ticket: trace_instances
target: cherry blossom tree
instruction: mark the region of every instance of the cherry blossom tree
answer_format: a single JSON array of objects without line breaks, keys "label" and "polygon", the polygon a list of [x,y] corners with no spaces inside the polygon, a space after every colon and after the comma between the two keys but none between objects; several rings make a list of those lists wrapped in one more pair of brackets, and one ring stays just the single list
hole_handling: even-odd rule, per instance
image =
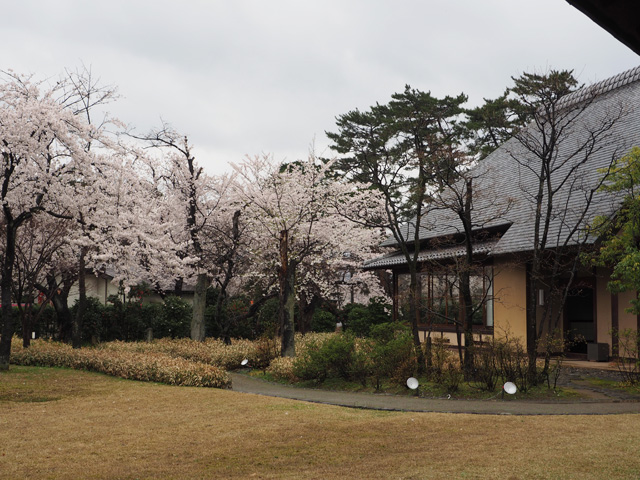
[{"label": "cherry blossom tree", "polygon": [[[239,235],[239,229],[233,234],[233,226],[235,210],[226,203],[230,179],[225,177],[212,177],[206,174],[193,155],[193,148],[186,136],[181,135],[165,123],[161,130],[143,137],[135,137],[146,141],[151,147],[162,150],[164,154],[154,162],[153,173],[158,189],[172,206],[173,223],[174,227],[172,234],[173,242],[180,245],[179,254],[184,266],[183,278],[195,277],[195,286],[191,332],[191,338],[202,342],[205,337],[205,322],[206,292],[212,277],[220,271],[211,260],[222,255],[217,247],[211,247],[212,231],[216,239],[223,230],[233,237]],[[222,259],[227,262],[228,276],[233,272],[233,260],[235,253]],[[224,225],[231,226],[231,231],[225,229]]]},{"label": "cherry blossom tree", "polygon": [[30,345],[32,326],[43,313],[43,309],[34,311],[35,304],[44,304],[51,299],[56,289],[43,287],[46,282],[46,276],[58,251],[64,247],[66,243],[68,231],[71,225],[70,220],[63,220],[41,213],[33,216],[22,228],[22,232],[16,239],[16,259],[13,286],[13,296],[18,306],[22,326],[23,346],[27,347]]},{"label": "cherry blossom tree", "polygon": [[[71,323],[74,346],[79,346],[83,306],[86,302],[85,276],[87,271],[99,272],[108,266],[117,273],[114,281],[127,285],[150,279],[168,279],[182,268],[170,241],[171,219],[161,217],[168,210],[148,175],[146,159],[139,151],[119,143],[115,133],[122,125],[100,109],[116,97],[114,88],[104,87],[86,70],[66,73],[52,88],[16,74],[6,74],[7,81],[0,88],[0,136],[3,164],[0,192],[3,207],[2,236],[4,243],[2,250],[2,336],[0,340],[0,368],[8,368],[11,337],[14,327],[11,315],[11,293],[23,294],[25,286],[38,288],[52,299],[61,318],[61,330],[66,330],[69,323],[68,294],[72,284],[78,280],[80,297],[78,313]],[[34,240],[47,232],[33,230],[20,239],[19,232],[28,225],[47,225],[46,230],[52,231],[54,227],[50,221],[44,222],[44,216],[65,224],[64,240],[52,250],[50,242]],[[22,276],[14,277],[15,255],[19,255]]]},{"label": "cherry blossom tree", "polygon": [[[342,184],[329,174],[331,164],[320,162],[312,155],[307,160],[286,164],[278,164],[268,156],[257,156],[248,158],[233,167],[237,173],[236,194],[245,201],[245,219],[254,238],[248,244],[248,254],[257,263],[252,274],[267,279],[277,275],[277,285],[279,296],[279,321],[282,339],[281,352],[283,356],[295,356],[293,313],[297,290],[308,286],[316,273],[332,268],[338,272],[346,252],[360,252],[364,246],[377,244],[377,240],[371,231],[346,220],[339,212],[335,205],[341,205],[343,209],[366,208],[375,209],[381,206],[368,191],[360,190],[356,184]],[[320,278],[316,274],[312,282],[328,296],[332,293],[334,286],[329,277]]]},{"label": "cherry blossom tree", "polygon": [[91,161],[91,156],[85,147],[91,136],[91,129],[87,123],[58,101],[59,87],[48,88],[43,85],[32,82],[30,78],[10,73],[5,75],[6,80],[0,87],[0,152],[2,156],[2,165],[0,173],[0,201],[2,205],[2,223],[4,247],[0,285],[0,296],[3,323],[0,341],[0,369],[8,369],[14,322],[12,316],[12,300],[13,272],[16,259],[16,243],[20,229],[36,214],[42,212],[61,217],[67,216],[73,199],[69,195],[67,190]]}]

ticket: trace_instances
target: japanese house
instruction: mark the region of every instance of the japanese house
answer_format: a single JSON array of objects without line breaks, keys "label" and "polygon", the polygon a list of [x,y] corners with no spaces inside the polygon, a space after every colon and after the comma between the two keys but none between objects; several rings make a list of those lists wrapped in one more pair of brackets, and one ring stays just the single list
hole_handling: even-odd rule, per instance
[{"label": "japanese house", "polygon": [[[637,292],[612,295],[606,288],[611,275],[607,268],[589,268],[579,265],[573,278],[569,267],[584,248],[597,243],[598,239],[588,234],[587,228],[597,215],[614,215],[620,205],[621,196],[597,190],[603,176],[602,170],[640,144],[640,66],[565,96],[560,106],[568,125],[556,156],[550,163],[550,184],[555,190],[546,247],[560,253],[566,272],[557,274],[554,283],[565,286],[566,302],[557,302],[558,291],[547,288],[544,278],[534,295],[538,308],[536,324],[546,331],[560,331],[590,343],[607,344],[611,353],[616,346],[612,329],[640,329],[640,318],[625,311]],[[519,337],[526,345],[528,327],[527,303],[533,297],[527,289],[535,226],[535,200],[539,188],[540,160],[516,138],[512,138],[471,169],[473,180],[473,252],[475,269],[471,279],[472,293],[478,306],[474,311],[474,331],[479,337],[487,335]],[[407,225],[403,237],[411,249],[419,248],[419,276],[421,296],[420,323],[421,334],[447,338],[454,345],[460,337],[459,292],[455,266],[465,254],[465,238],[460,221],[451,209],[440,208],[427,212],[419,226],[419,245],[414,244],[415,222]],[[392,250],[386,255],[365,263],[364,269],[392,271],[394,314],[398,318],[406,314],[409,275],[406,260],[393,236],[382,244]],[[542,317],[543,307],[564,304],[548,317]],[[586,353],[586,343],[574,348]]]}]

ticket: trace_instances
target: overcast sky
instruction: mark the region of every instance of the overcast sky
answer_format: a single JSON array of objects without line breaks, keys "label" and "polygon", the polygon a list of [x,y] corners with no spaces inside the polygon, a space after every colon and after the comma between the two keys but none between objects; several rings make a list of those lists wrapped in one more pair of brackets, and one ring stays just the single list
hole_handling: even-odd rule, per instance
[{"label": "overcast sky", "polygon": [[563,0],[147,0],[113,0],[96,2],[84,0],[2,0],[0,69],[34,74],[39,78],[57,77],[65,70],[88,66],[103,84],[116,85],[121,96],[109,111],[142,134],[165,121],[190,138],[200,162],[211,174],[225,171],[229,162],[239,162],[246,154],[272,153],[277,160],[304,158],[314,142],[317,154],[330,155],[324,131],[335,131],[335,117],[356,108],[365,109],[377,102],[388,102],[392,93],[404,90],[405,83],[439,97],[467,93],[470,107],[499,95],[510,82],[510,77],[533,71],[543,72],[550,68],[573,70],[583,84],[601,80],[640,64],[640,57]]}]

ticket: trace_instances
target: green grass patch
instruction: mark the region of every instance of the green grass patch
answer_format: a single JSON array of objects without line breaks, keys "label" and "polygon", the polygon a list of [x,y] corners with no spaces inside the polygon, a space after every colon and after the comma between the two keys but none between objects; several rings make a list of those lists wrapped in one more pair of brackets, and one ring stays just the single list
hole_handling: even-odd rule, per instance
[{"label": "green grass patch", "polygon": [[594,387],[598,388],[611,390],[623,392],[633,395],[640,395],[640,384],[631,385],[622,381],[619,381],[594,377],[589,377],[584,380]]},{"label": "green grass patch", "polygon": [[83,372],[78,372],[68,368],[29,367],[12,365],[9,370],[0,372],[0,402],[10,402],[33,403],[57,401],[63,398],[83,396],[89,394],[95,387],[88,388],[87,383],[87,375]]},{"label": "green grass patch", "polygon": [[[420,385],[417,393],[406,386],[397,384],[386,379],[381,382],[381,387],[378,391],[370,381],[365,387],[360,383],[333,377],[327,379],[320,383],[313,380],[294,382],[288,382],[267,372],[254,370],[248,373],[252,377],[271,382],[303,388],[311,388],[332,391],[341,391],[359,393],[376,393],[407,396],[414,396],[418,394],[422,398],[445,399],[449,398],[475,400],[484,400],[502,395],[501,385],[492,392],[480,389],[480,383],[471,383],[461,382],[456,391],[450,391],[445,385],[429,381],[425,378],[419,378]],[[529,388],[526,392],[518,391],[513,397],[505,393],[504,398],[511,400],[544,401],[559,401],[580,399],[583,395],[578,391],[566,387],[550,389],[545,385]]]}]

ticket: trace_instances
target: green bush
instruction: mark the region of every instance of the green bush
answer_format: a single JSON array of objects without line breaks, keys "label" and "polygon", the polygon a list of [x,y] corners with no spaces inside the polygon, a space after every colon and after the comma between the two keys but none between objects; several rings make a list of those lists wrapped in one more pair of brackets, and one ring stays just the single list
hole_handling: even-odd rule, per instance
[{"label": "green bush", "polygon": [[226,336],[230,338],[241,338],[254,340],[264,336],[274,337],[276,334],[278,318],[278,298],[271,299],[264,303],[257,313],[250,317],[243,318],[252,304],[249,296],[240,295],[227,298],[223,305],[220,318],[216,318],[216,303],[218,296],[218,290],[211,288],[207,292],[207,307],[205,311],[206,332],[208,337],[222,338]]},{"label": "green bush", "polygon": [[[90,342],[94,339],[100,339],[103,332],[103,321],[105,313],[104,305],[102,305],[98,299],[94,297],[87,297],[86,304],[82,320],[81,330],[82,340],[84,343]],[[73,319],[77,316],[79,301],[77,300],[71,308],[71,313]]]},{"label": "green bush", "polygon": [[190,304],[183,299],[179,297],[171,295],[166,297],[162,306],[160,314],[153,322],[152,326],[154,337],[159,338],[169,337],[172,338],[182,338],[190,336],[190,327],[192,315],[192,308]]},{"label": "green bush", "polygon": [[311,330],[315,332],[331,332],[335,331],[336,325],[336,317],[330,312],[323,310],[316,310],[313,315],[311,325]]},{"label": "green bush", "polygon": [[368,372],[368,362],[365,352],[357,348],[356,339],[354,335],[346,333],[329,337],[323,341],[308,345],[304,352],[293,361],[293,372],[295,376],[303,380],[314,380],[321,384],[327,377],[337,377],[347,380],[355,380],[365,384]]},{"label": "green bush", "polygon": [[344,308],[343,313],[346,328],[357,336],[364,337],[368,336],[372,326],[390,322],[391,320],[390,306],[384,298],[376,297],[369,300],[369,305],[355,304],[349,304]]},{"label": "green bush", "polygon": [[56,312],[53,306],[49,305],[44,305],[40,307],[41,311],[36,313],[34,310],[34,315],[39,314],[38,320],[34,328],[37,338],[46,337],[44,338],[52,337],[58,333],[56,318]]},{"label": "green bush", "polygon": [[370,332],[370,348],[371,372],[376,383],[376,388],[380,390],[380,381],[384,378],[389,378],[393,383],[404,384],[408,378],[416,373],[417,364],[411,332],[407,327],[396,322],[389,322],[372,326]]},{"label": "green bush", "polygon": [[[180,338],[189,336],[192,313],[192,309],[188,302],[178,296],[168,296],[163,303],[142,303],[138,301],[128,301],[124,304],[119,296],[113,295],[108,298],[108,302],[105,306],[96,297],[87,297],[87,304],[83,315],[81,331],[83,343],[89,343],[95,340],[106,342],[116,340],[131,341],[144,340],[146,336],[146,330],[152,327],[154,337],[159,338],[165,337]],[[36,327],[37,335],[52,337],[57,335],[57,324],[55,311],[51,306],[46,308]],[[70,308],[73,319],[77,315],[78,307],[78,301]]]},{"label": "green bush", "polygon": [[278,318],[279,300],[277,297],[268,300],[263,304],[254,318],[255,323],[256,333],[259,336],[275,337],[277,334],[279,322]]},{"label": "green bush", "polygon": [[344,309],[345,321],[345,329],[360,337],[364,337],[368,336],[371,324],[368,310],[366,306],[361,304],[350,304]]},{"label": "green bush", "polygon": [[328,361],[322,347],[325,342],[310,342],[307,349],[304,353],[300,353],[293,359],[293,375],[302,380],[313,380],[321,384],[327,377],[329,373],[328,368]]},{"label": "green bush", "polygon": [[100,340],[105,341],[119,340],[130,341],[140,340],[144,338],[146,329],[150,327],[154,318],[156,318],[159,312],[159,308],[151,304],[141,304],[137,301],[123,303],[119,296],[112,295],[107,298],[108,303],[103,306],[102,325]]}]

